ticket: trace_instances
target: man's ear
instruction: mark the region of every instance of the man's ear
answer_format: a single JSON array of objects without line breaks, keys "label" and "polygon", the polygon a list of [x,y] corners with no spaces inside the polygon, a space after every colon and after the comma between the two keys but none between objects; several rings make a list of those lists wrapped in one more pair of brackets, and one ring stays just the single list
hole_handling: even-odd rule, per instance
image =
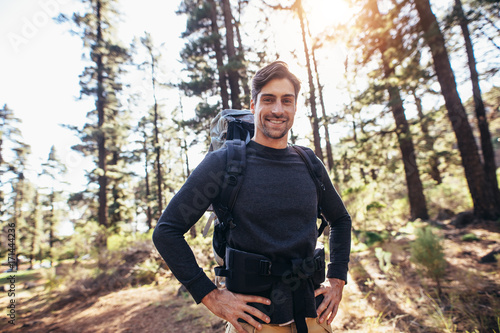
[{"label": "man's ear", "polygon": [[250,109],[253,114],[255,114],[255,105],[253,99],[251,99],[250,105]]}]

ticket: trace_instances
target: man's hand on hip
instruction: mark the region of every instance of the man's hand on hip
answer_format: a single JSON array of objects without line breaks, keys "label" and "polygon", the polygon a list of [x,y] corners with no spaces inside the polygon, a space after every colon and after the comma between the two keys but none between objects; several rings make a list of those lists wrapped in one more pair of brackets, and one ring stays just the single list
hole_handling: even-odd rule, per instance
[{"label": "man's hand on hip", "polygon": [[324,295],[324,299],[318,308],[317,311],[320,323],[323,323],[327,318],[327,324],[330,325],[335,317],[337,313],[342,296],[343,288],[345,284],[345,281],[338,279],[332,278],[328,278],[321,286],[321,287],[315,290],[315,297],[321,294]]},{"label": "man's hand on hip", "polygon": [[226,289],[215,289],[202,299],[202,303],[213,313],[219,317],[230,322],[239,333],[245,333],[245,331],[238,321],[239,317],[259,330],[263,327],[261,324],[255,320],[252,316],[256,317],[267,323],[270,321],[270,318],[262,312],[251,306],[247,303],[261,303],[266,305],[270,305],[271,301],[263,297],[239,294],[233,293]]}]

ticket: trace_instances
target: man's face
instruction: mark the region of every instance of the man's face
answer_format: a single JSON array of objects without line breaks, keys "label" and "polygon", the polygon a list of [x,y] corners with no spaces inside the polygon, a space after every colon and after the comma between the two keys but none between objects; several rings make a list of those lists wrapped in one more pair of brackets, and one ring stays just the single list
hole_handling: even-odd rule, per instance
[{"label": "man's face", "polygon": [[273,79],[266,84],[257,96],[257,101],[251,100],[251,109],[254,114],[255,120],[255,134],[253,139],[258,143],[273,148],[286,148],[288,140],[288,132],[293,125],[296,108],[295,92],[292,83],[287,79]]}]

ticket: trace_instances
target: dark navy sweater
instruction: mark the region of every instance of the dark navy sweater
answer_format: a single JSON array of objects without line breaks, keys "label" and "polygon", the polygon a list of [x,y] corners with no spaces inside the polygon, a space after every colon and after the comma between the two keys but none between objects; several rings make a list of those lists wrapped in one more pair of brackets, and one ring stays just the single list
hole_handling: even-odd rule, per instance
[{"label": "dark navy sweater", "polygon": [[[317,242],[317,193],[315,184],[305,164],[293,148],[273,149],[250,141],[246,148],[247,164],[244,179],[233,210],[236,227],[230,230],[228,237],[228,244],[235,249],[265,255],[273,261],[284,261],[312,257]],[[174,275],[189,291],[197,303],[216,287],[196,262],[194,256],[183,235],[198,221],[211,203],[217,204],[226,165],[226,149],[221,149],[207,155],[170,202],[160,218],[153,235],[153,240],[155,245]],[[330,223],[330,261],[327,272],[327,278],[337,278],[346,281],[350,251],[351,219],[331,182],[325,169],[323,168],[323,182],[326,188],[323,193],[321,206],[325,216]],[[257,307],[269,315],[273,324],[286,323],[293,319],[292,291],[285,283],[276,283],[266,296],[271,299],[272,305],[268,307],[259,305]],[[306,306],[306,317],[316,317],[316,307],[312,285],[307,291],[304,301]]]}]

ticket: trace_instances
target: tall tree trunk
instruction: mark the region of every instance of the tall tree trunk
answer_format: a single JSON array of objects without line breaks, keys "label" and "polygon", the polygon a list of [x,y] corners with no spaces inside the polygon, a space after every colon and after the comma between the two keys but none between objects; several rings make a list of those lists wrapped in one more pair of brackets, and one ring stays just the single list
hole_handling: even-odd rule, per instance
[{"label": "tall tree trunk", "polygon": [[427,120],[424,115],[423,110],[421,98],[419,98],[414,90],[412,92],[416,105],[420,125],[424,139],[425,147],[426,151],[430,153],[428,161],[430,169],[429,173],[432,179],[436,181],[437,185],[442,183],[442,178],[439,169],[439,158],[435,152],[434,147],[435,139],[431,136],[429,131],[428,126]]},{"label": "tall tree trunk", "polygon": [[[117,223],[121,221],[121,209],[120,211],[121,204],[119,198],[120,192],[118,187],[117,178],[111,178],[112,182],[111,183],[111,197],[113,201],[109,204],[108,211],[108,225],[111,227],[116,227]],[[119,152],[113,151],[111,154],[112,158],[108,164],[112,170],[112,171],[116,171],[118,166],[119,158]]]},{"label": "tall tree trunk", "polygon": [[[248,83],[249,80],[246,68],[240,74],[241,80],[241,84],[243,88],[244,96],[244,107],[248,108],[250,107],[251,91],[250,87]],[[238,57],[243,64],[246,62],[245,57],[245,52],[242,41],[240,30],[240,20],[235,20],[235,27],[236,35],[238,43]],[[241,17],[241,0],[238,3],[238,12]]]},{"label": "tall tree trunk", "polygon": [[[423,186],[420,178],[418,166],[416,160],[416,155],[412,137],[406,117],[402,101],[398,87],[388,83],[387,87],[390,99],[389,103],[396,125],[396,132],[403,160],[409,200],[410,206],[410,211],[412,220],[419,219],[427,220],[429,217],[426,205],[426,200],[423,191]],[[392,70],[384,58],[383,63],[386,81],[389,82],[392,75]]]},{"label": "tall tree trunk", "polygon": [[220,41],[220,37],[218,25],[217,20],[217,8],[214,0],[207,0],[210,6],[210,10],[211,26],[214,44],[214,48],[217,65],[220,91],[223,109],[229,109],[229,97],[227,85],[227,76],[223,61],[223,54]]},{"label": "tall tree trunk", "polygon": [[487,182],[480,159],[477,146],[464,108],[462,104],[458,93],[454,74],[451,67],[443,36],[439,28],[439,26],[430,6],[429,0],[415,0],[416,8],[419,14],[421,27],[425,33],[426,41],[430,48],[434,63],[434,68],[437,75],[448,112],[448,116],[451,122],[456,136],[469,189],[473,201],[474,209],[474,214],[478,217],[486,219],[497,219],[500,215],[500,205],[496,202],[494,194]]},{"label": "tall tree trunk", "polygon": [[468,21],[463,11],[461,0],[455,0],[455,9],[458,15],[461,29],[462,31],[465,43],[468,60],[468,65],[470,70],[473,92],[473,96],[475,107],[475,112],[480,133],[482,153],[483,154],[484,168],[485,175],[487,182],[494,194],[497,205],[500,205],[500,192],[497,179],[496,172],[495,156],[490,132],[484,104],[482,99],[475,57],[468,27]]},{"label": "tall tree trunk", "polygon": [[49,237],[48,241],[49,245],[49,257],[50,265],[52,268],[53,262],[54,252],[53,250],[55,242],[54,226],[55,222],[54,220],[55,216],[55,209],[54,204],[55,198],[54,191],[52,188],[52,192],[50,195],[50,206],[49,227]]},{"label": "tall tree trunk", "polygon": [[[410,206],[410,214],[412,220],[419,219],[427,220],[429,217],[426,205],[426,201],[416,159],[416,154],[411,133],[408,122],[406,118],[405,111],[398,86],[391,83],[391,81],[394,77],[394,68],[390,66],[392,59],[387,56],[388,42],[393,43],[392,37],[388,36],[386,40],[380,39],[378,46],[382,59],[384,74],[384,78],[386,81],[386,86],[389,96],[389,106],[393,115],[396,125],[396,132],[403,162]],[[371,6],[376,18],[381,18],[377,0],[372,0]]]},{"label": "tall tree trunk", "polygon": [[[145,176],[146,198],[146,223],[149,231],[152,227],[152,211],[150,203],[150,195],[151,195],[149,175],[149,167],[148,163],[149,159],[147,145],[147,135],[144,130],[143,135],[144,139],[143,144],[143,146],[145,162],[144,169],[145,167]],[[160,209],[159,211],[160,215],[162,212]]]},{"label": "tall tree trunk", "polygon": [[319,125],[316,108],[316,102],[315,89],[310,61],[309,50],[307,45],[305,27],[304,17],[304,13],[302,5],[301,0],[297,0],[295,3],[296,9],[299,17],[306,62],[308,73],[309,91],[309,102],[311,109],[311,114],[310,119],[313,133],[314,147],[315,153],[322,162],[324,159],[321,147],[321,141],[319,133]]},{"label": "tall tree trunk", "polygon": [[316,59],[315,54],[315,50],[314,45],[311,50],[314,68],[315,71],[319,97],[322,114],[322,124],[324,129],[326,146],[327,160],[328,170],[333,170],[334,166],[333,155],[332,148],[330,140],[329,127],[329,122],[327,118],[323,95],[323,88],[320,82],[319,73]]},{"label": "tall tree trunk", "polygon": [[[96,104],[98,116],[98,131],[97,135],[98,155],[98,166],[100,170],[100,173],[98,177],[99,189],[98,223],[106,228],[108,227],[107,194],[107,183],[108,181],[106,173],[107,169],[106,157],[107,159],[106,142],[106,138],[104,130],[105,116],[104,76],[104,70],[103,57],[100,50],[104,45],[101,25],[102,21],[101,14],[101,1],[97,0],[96,8],[97,28],[96,36],[97,40],[93,52],[95,53],[97,70],[97,99]],[[99,246],[105,245],[105,241],[101,239],[97,241]]]},{"label": "tall tree trunk", "polygon": [[[187,142],[185,136],[185,127],[186,126],[182,125],[182,120],[180,123],[179,121],[179,126],[178,130],[184,132],[181,144],[181,161],[182,159],[182,152],[184,155],[186,168],[185,173],[184,182],[190,175],[190,168],[189,164],[188,147]],[[179,92],[179,107],[181,115],[181,120],[185,119],[184,118],[184,112],[181,94]],[[190,228],[190,234],[191,238],[196,238],[197,235],[196,224]]]},{"label": "tall tree trunk", "polygon": [[163,174],[161,166],[161,148],[159,140],[159,128],[158,124],[159,120],[158,104],[156,94],[156,85],[155,68],[156,64],[154,55],[151,49],[151,64],[152,80],[152,84],[154,104],[153,108],[154,114],[154,135],[155,159],[155,164],[157,183],[157,194],[158,206],[159,212],[163,212]]},{"label": "tall tree trunk", "polygon": [[239,68],[239,62],[236,55],[236,51],[234,43],[234,32],[232,20],[231,6],[229,0],[222,0],[222,5],[223,9],[224,19],[226,30],[226,47],[228,59],[227,70],[229,82],[231,93],[231,105],[233,109],[241,109],[241,103],[239,95],[240,94],[239,79],[238,66]]}]

